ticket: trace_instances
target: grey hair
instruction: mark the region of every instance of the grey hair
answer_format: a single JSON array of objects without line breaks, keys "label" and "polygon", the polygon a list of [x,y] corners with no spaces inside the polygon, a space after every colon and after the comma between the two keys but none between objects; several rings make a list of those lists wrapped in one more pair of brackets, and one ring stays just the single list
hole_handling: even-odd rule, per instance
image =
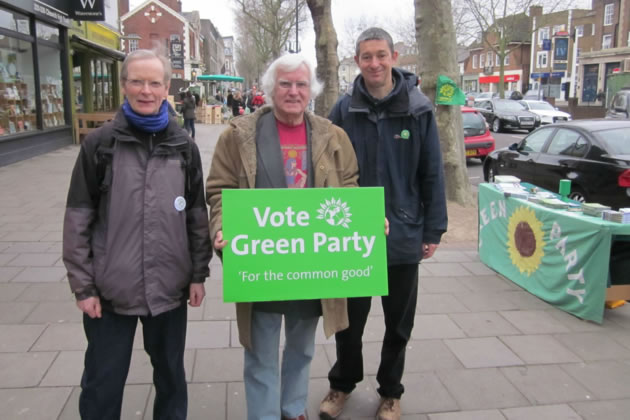
[{"label": "grey hair", "polygon": [[381,28],[377,27],[370,27],[362,32],[357,39],[355,46],[355,55],[359,57],[360,51],[360,43],[363,42],[373,40],[385,40],[388,44],[391,53],[394,54],[394,44],[391,36],[388,32]]},{"label": "grey hair", "polygon": [[138,60],[148,59],[152,59],[156,58],[161,62],[164,70],[164,82],[167,83],[171,80],[172,72],[171,64],[169,60],[164,56],[155,51],[151,50],[143,49],[138,49],[128,54],[123,63],[120,78],[123,83],[127,80],[128,72],[128,67],[131,62]]},{"label": "grey hair", "polygon": [[267,94],[266,98],[268,103],[273,107],[273,93],[276,86],[277,78],[277,71],[289,72],[297,70],[300,66],[304,65],[308,70],[310,77],[310,93],[311,99],[315,99],[322,91],[323,85],[317,80],[314,67],[310,61],[302,55],[298,54],[286,54],[273,61],[264,74],[261,80],[262,90]]}]

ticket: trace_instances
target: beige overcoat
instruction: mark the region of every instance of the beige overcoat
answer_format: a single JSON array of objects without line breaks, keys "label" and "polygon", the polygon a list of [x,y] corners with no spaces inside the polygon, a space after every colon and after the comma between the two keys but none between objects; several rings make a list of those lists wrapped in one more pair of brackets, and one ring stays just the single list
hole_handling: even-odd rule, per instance
[{"label": "beige overcoat", "polygon": [[[206,184],[206,197],[210,210],[209,226],[212,242],[218,231],[222,230],[222,189],[254,188],[256,176],[256,152],[255,129],[257,120],[264,114],[273,110],[267,106],[258,110],[253,114],[239,117],[232,120],[229,127],[221,134],[215,149],[209,175]],[[358,187],[358,166],[353,148],[347,135],[342,129],[334,125],[328,120],[307,112],[305,116],[311,128],[312,166],[315,187]],[[323,325],[326,338],[348,327],[347,303],[346,299],[322,299]],[[245,348],[251,348],[251,323],[252,303],[236,303],[237,323],[239,331],[239,341]]]}]

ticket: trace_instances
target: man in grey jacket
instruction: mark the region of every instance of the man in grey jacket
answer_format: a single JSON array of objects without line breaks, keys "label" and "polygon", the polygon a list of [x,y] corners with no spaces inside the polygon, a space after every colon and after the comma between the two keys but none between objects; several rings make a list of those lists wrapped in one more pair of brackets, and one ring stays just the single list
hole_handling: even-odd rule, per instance
[{"label": "man in grey jacket", "polygon": [[211,255],[201,161],[197,146],[168,114],[166,97],[171,76],[169,60],[149,50],[138,50],[126,56],[121,73],[121,83],[126,99],[113,121],[90,133],[82,143],[72,176],[64,221],[63,256],[71,289],[77,300],[77,305],[83,313],[83,323],[88,344],[86,352],[79,408],[82,419],[120,419],[124,384],[128,373],[138,319],[142,322],[144,347],[151,359],[155,389],[154,419],[185,419],[187,412],[187,393],[183,360],[187,322],[186,299],[193,306],[200,306],[205,294],[203,282],[209,274],[208,265]]}]

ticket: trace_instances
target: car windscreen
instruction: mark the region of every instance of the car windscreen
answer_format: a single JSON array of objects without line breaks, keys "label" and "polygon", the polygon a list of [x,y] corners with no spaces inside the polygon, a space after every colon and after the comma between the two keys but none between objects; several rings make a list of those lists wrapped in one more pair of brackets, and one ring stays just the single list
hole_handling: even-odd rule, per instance
[{"label": "car windscreen", "polygon": [[525,110],[524,106],[518,102],[513,100],[501,100],[499,101],[495,101],[495,105],[497,109],[497,110],[508,111],[521,111]]},{"label": "car windscreen", "polygon": [[555,108],[548,103],[546,102],[529,102],[529,107],[534,110],[555,110]]},{"label": "car windscreen", "polygon": [[485,121],[478,113],[474,112],[463,112],[462,115],[463,122],[463,126],[464,130],[468,129],[472,129],[485,130],[486,126],[485,125]]},{"label": "car windscreen", "polygon": [[624,126],[626,127],[596,131],[595,133],[599,139],[604,145],[605,148],[610,155],[630,155],[630,126]]}]

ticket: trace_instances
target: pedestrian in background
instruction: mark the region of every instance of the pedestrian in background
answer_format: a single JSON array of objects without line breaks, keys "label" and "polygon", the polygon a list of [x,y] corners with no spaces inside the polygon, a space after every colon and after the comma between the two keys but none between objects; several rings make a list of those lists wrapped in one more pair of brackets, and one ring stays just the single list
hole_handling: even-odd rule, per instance
[{"label": "pedestrian in background", "polygon": [[[404,391],[402,383],[406,348],[413,327],[418,289],[418,262],[433,255],[447,226],[447,215],[443,169],[438,133],[431,103],[417,88],[417,77],[413,74],[394,67],[398,54],[394,49],[392,38],[387,32],[379,28],[368,28],[356,40],[355,60],[361,72],[355,79],[352,92],[343,96],[333,108],[329,116],[333,123],[343,128],[350,138],[356,152],[359,168],[361,186],[383,186],[385,193],[386,216],[390,225],[390,233],[387,239],[388,277],[388,295],[382,297],[385,331],[377,377],[381,399],[377,412],[377,420],[398,420],[401,415],[400,399]],[[358,382],[363,380],[362,336],[371,305],[371,297],[348,298],[349,328],[336,334],[336,348],[337,360],[329,372],[330,390],[320,405],[320,416],[325,419],[333,419],[339,416],[346,400]]]},{"label": "pedestrian in background", "polygon": [[193,139],[195,138],[195,116],[196,100],[192,93],[188,90],[185,97],[183,101],[182,111],[184,120],[184,128]]},{"label": "pedestrian in background", "polygon": [[[272,63],[262,78],[264,91],[269,93],[270,107],[263,107],[256,112],[233,120],[218,140],[207,182],[207,199],[210,206],[210,234],[218,254],[227,244],[222,235],[222,190],[241,188],[357,187],[357,165],[354,152],[346,134],[327,120],[305,111],[310,98],[318,95],[322,88],[315,75],[313,66],[301,55],[292,54],[280,57]],[[327,337],[347,326],[346,298],[272,302],[237,303],[237,321],[240,341],[244,348],[244,379],[248,420],[305,420],[310,366],[314,351],[315,332],[319,317],[323,315],[324,331]],[[285,323],[285,345],[280,369],[279,364],[280,331],[283,318]],[[301,168],[299,172],[285,173],[286,166]]]},{"label": "pedestrian in background", "polygon": [[234,94],[232,101],[232,112],[234,117],[241,115],[244,113],[244,107],[245,105],[241,94],[240,91],[235,91]]},{"label": "pedestrian in background", "polygon": [[200,306],[205,295],[204,282],[209,273],[208,264],[211,256],[206,205],[204,199],[202,166],[198,148],[173,119],[169,119],[166,99],[171,78],[171,67],[168,59],[150,50],[137,50],[127,55],[122,66],[120,83],[126,99],[114,119],[88,134],[82,144],[71,178],[63,229],[63,259],[71,289],[83,314],[83,325],[87,340],[79,403],[81,419],[120,419],[123,391],[129,368],[138,319],[142,322],[144,348],[152,361],[155,392],[153,419],[183,419],[187,416],[187,388],[184,367],[184,355],[187,320],[186,299],[194,307]]}]

